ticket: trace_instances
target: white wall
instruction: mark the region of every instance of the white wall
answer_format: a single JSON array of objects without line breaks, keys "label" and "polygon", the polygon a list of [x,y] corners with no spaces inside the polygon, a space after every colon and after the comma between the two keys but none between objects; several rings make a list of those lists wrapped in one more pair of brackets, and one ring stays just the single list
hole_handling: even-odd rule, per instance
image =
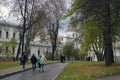
[{"label": "white wall", "polygon": [[[17,52],[19,41],[19,36],[21,29],[13,26],[12,27],[4,26],[0,26],[0,28],[2,36],[0,38],[0,46],[2,42],[3,41],[9,41],[12,37],[13,39],[13,33],[15,32],[16,33],[15,38],[16,39],[18,43],[15,49],[15,51],[14,58],[17,54]],[[30,44],[30,56],[28,57],[32,57],[31,56],[34,52],[37,57],[38,55],[38,50],[39,50],[43,53],[47,51],[47,49],[50,53],[51,51],[51,44],[49,43],[50,44],[43,42],[32,41]],[[6,31],[8,31],[9,37],[10,38],[6,38]],[[21,54],[21,52],[19,56],[20,58]],[[9,47],[9,49],[10,49],[10,48]],[[11,50],[12,50],[12,49],[11,48]],[[0,52],[0,54],[1,54],[1,53]]]}]

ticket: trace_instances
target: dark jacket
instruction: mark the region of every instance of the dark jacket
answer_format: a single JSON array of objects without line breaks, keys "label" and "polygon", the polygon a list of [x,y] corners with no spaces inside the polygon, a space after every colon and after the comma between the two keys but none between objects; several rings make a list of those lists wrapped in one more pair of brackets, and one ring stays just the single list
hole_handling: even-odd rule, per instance
[{"label": "dark jacket", "polygon": [[27,60],[26,55],[23,55],[20,60],[20,64],[23,65],[25,65],[26,61]]},{"label": "dark jacket", "polygon": [[21,61],[25,62],[27,60],[26,55],[24,55],[21,57]]},{"label": "dark jacket", "polygon": [[31,62],[32,64],[36,64],[37,62],[37,58],[33,55],[31,58]]}]

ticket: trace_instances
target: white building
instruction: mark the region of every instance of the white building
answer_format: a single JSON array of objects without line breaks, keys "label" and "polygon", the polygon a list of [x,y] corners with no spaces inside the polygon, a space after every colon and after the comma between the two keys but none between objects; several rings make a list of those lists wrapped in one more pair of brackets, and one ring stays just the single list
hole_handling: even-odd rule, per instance
[{"label": "white building", "polygon": [[80,48],[80,41],[79,43],[81,35],[81,34],[75,30],[72,29],[74,28],[68,28],[68,29],[65,33],[64,35],[60,35],[58,36],[58,40],[61,44],[66,45],[64,44],[69,44],[69,43],[73,44],[75,48]]},{"label": "white building", "polygon": [[[69,28],[64,35],[60,35],[58,36],[58,40],[62,45],[63,43],[63,45],[67,43],[71,43],[75,45],[73,46],[76,48],[81,48],[80,43],[81,42],[79,42],[82,36],[80,33],[71,28]],[[115,48],[113,50],[114,54],[113,52],[114,56],[114,60],[116,61],[120,61],[120,49],[117,49],[117,47],[120,47],[120,42],[116,42],[116,44],[112,46]],[[93,50],[92,48],[91,51],[90,49],[87,53],[87,57],[88,56],[92,58],[92,61],[97,61],[97,59],[96,55]]]},{"label": "white building", "polygon": [[[9,42],[12,38],[16,39],[17,43],[16,47],[10,47],[9,45],[5,47],[4,51],[8,50],[10,55],[13,57],[15,57],[17,53],[18,46],[21,34],[22,30],[22,28],[21,27],[8,24],[5,24],[1,23],[0,26],[0,60],[1,58],[2,60],[3,56],[4,58],[6,53],[2,51],[3,43],[4,41]],[[42,42],[43,43],[35,41],[31,41],[30,44],[30,57],[33,53],[37,56],[38,55],[38,51],[41,50],[43,51],[41,52],[47,52],[45,51],[51,52],[51,44],[50,43]]]}]

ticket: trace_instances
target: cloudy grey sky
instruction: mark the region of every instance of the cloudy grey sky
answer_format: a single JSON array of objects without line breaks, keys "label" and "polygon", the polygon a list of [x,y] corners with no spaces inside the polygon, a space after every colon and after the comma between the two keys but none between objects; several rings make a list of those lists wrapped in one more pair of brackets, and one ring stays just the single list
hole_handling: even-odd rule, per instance
[{"label": "cloudy grey sky", "polygon": [[[70,18],[69,17],[67,18],[63,21],[62,22],[61,26],[63,27],[59,30],[60,35],[64,35],[65,32],[69,23]],[[65,0],[68,2],[66,3],[67,9],[70,7],[71,0]]]},{"label": "cloudy grey sky", "polygon": [[[14,24],[18,23],[17,20],[18,22],[17,17],[16,19],[13,15],[9,15],[10,9],[10,7],[4,6],[0,4],[0,17],[2,17],[2,19],[6,20],[6,21]],[[63,20],[61,24],[62,26],[62,27],[59,31],[60,34],[63,35],[65,33],[67,26],[69,22],[69,18],[65,19],[64,22]],[[70,1],[72,0],[65,0],[67,1],[66,6],[68,9],[70,5]],[[11,5],[12,4],[8,5],[11,6]],[[7,0],[9,1],[11,0]]]}]

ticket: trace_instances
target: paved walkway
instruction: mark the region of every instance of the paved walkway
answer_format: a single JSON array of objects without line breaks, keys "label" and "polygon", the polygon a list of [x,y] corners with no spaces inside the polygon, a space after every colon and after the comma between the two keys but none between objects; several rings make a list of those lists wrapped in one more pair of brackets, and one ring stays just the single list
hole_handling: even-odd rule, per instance
[{"label": "paved walkway", "polygon": [[[47,70],[43,73],[42,74],[38,73],[39,71],[40,70],[36,70],[36,72],[34,72],[36,75],[33,76],[31,79],[30,78],[29,80],[50,80],[54,80],[58,74],[62,71],[67,64],[68,63],[51,63],[53,64],[49,63],[46,65],[46,69],[44,70]],[[16,79],[14,79],[14,75],[18,74],[16,75],[18,75],[17,79],[19,77],[19,75],[23,74],[21,75],[25,74],[26,76],[26,72],[28,74],[29,72],[30,76],[32,72],[33,74],[33,72],[31,69],[31,65],[27,65],[25,70],[22,69],[22,66],[18,66],[18,67],[11,68],[0,70],[0,79],[3,80],[1,79],[5,80],[16,80]],[[45,77],[47,76],[43,76],[43,74],[47,74],[49,76]],[[34,76],[36,77],[35,78],[40,77],[37,79],[33,79],[32,78],[34,78]],[[25,76],[22,78],[27,78]],[[17,80],[21,80],[22,79],[18,79]],[[23,80],[28,80],[28,79],[25,79]],[[41,74],[41,78],[40,76]]]},{"label": "paved walkway", "polygon": [[108,76],[97,79],[98,80],[120,80],[120,74],[116,74],[114,75]]},{"label": "paved walkway", "polygon": [[23,66],[19,66],[5,69],[0,70],[0,79],[11,75],[25,71],[29,69],[31,69],[31,65],[26,65],[26,69],[25,70],[21,67]]}]

